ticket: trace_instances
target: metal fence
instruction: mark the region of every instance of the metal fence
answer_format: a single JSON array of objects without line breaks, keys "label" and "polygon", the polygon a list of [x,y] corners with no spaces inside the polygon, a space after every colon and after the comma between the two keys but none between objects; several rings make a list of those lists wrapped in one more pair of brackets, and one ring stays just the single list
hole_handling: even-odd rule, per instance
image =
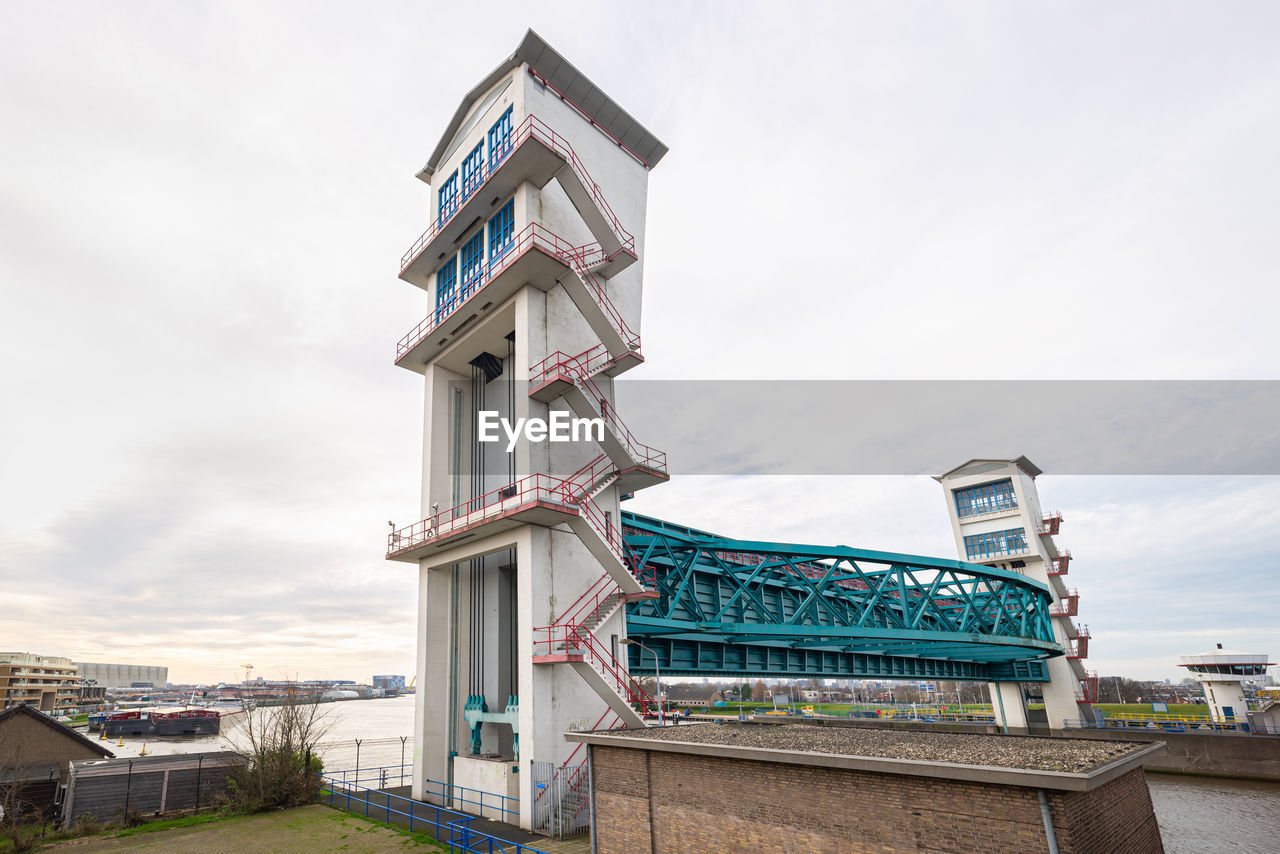
[{"label": "metal fence", "polygon": [[[365,785],[359,781],[379,781],[407,775],[406,765],[379,768],[322,773],[321,801],[341,809],[388,823],[407,827],[411,831],[428,833],[451,852],[481,852],[489,854],[545,854],[538,849],[483,832],[472,827],[477,818],[454,808],[422,802]],[[441,793],[452,789],[452,801],[472,805],[484,804],[486,798],[510,801],[516,800],[470,789],[428,781],[428,788],[438,787]],[[503,804],[503,811],[518,817],[518,803]]]},{"label": "metal fence", "polygon": [[1280,735],[1280,725],[1265,722],[1235,721],[1215,721],[1205,718],[1184,721],[1131,718],[1119,719],[1107,717],[1100,720],[1082,720],[1064,719],[1064,728],[1068,729],[1156,731],[1174,733],[1190,733],[1200,735],[1271,735]]},{"label": "metal fence", "polygon": [[534,804],[532,830],[557,839],[579,836],[589,831],[591,813],[590,794],[590,767],[585,763],[579,766],[560,767],[551,762],[531,762]]},{"label": "metal fence", "polygon": [[[469,811],[482,816],[490,816],[508,823],[517,823],[520,815],[518,798],[427,779],[424,786],[424,798],[437,799],[443,804],[458,810]],[[394,786],[409,785],[412,777],[412,764],[405,764],[324,772],[321,777],[337,785],[371,789],[375,791]]]}]

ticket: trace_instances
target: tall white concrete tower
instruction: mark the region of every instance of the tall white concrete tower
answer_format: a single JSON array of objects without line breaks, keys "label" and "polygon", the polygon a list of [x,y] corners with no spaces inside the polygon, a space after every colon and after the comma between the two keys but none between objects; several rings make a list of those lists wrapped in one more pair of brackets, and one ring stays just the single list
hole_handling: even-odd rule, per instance
[{"label": "tall white concrete tower", "polygon": [[1254,654],[1222,649],[1222,644],[1217,644],[1217,648],[1203,653],[1181,657],[1180,666],[1187,668],[1191,676],[1201,683],[1205,693],[1212,719],[1220,723],[1245,723],[1248,719],[1248,707],[1243,685],[1246,680],[1263,683],[1266,678],[1268,668],[1272,663],[1265,654]]},{"label": "tall white concrete tower", "polygon": [[[620,496],[667,480],[665,455],[632,437],[614,406],[613,377],[643,362],[639,339],[648,171],[667,153],[665,146],[531,30],[512,54],[465,96],[418,178],[431,185],[431,225],[403,257],[400,278],[426,292],[427,317],[398,343],[395,363],[424,376],[425,400],[421,522],[390,533],[387,558],[416,564],[420,575],[413,795],[438,801],[459,785],[490,793],[488,812],[533,828],[540,794],[533,781],[552,773],[575,777],[585,755],[564,742],[565,730],[644,724],[636,709],[650,700],[629,675],[618,642],[626,636],[624,602],[652,594],[620,533]],[[583,429],[557,434],[557,420],[578,419]],[[496,421],[527,425],[511,440]]]},{"label": "tall white concrete tower", "polygon": [[[959,556],[964,560],[1018,572],[1047,585],[1058,602],[1051,611],[1055,640],[1067,654],[1047,660],[1050,682],[1043,684],[1044,705],[1050,729],[1060,730],[1066,720],[1092,719],[1091,703],[1096,701],[1096,675],[1086,670],[1083,663],[1088,654],[1089,631],[1072,621],[1079,609],[1079,593],[1064,583],[1071,558],[1069,551],[1059,549],[1054,539],[1063,521],[1061,513],[1042,511],[1034,478],[1043,472],[1024,456],[1016,459],[973,459],[935,479],[942,483]],[[996,719],[1010,730],[1024,730],[1029,726],[1023,692],[1019,683],[992,683],[990,687]]]}]

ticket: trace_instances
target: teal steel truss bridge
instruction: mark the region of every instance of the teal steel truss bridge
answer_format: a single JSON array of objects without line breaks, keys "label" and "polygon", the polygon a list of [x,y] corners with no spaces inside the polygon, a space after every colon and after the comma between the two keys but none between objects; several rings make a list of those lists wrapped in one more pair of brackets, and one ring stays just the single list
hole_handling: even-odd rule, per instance
[{"label": "teal steel truss bridge", "polygon": [[[926,678],[983,681],[1048,681],[1045,659],[1065,653],[1054,641],[1050,615],[1052,595],[1047,586],[1017,573],[960,561],[851,548],[734,540],[625,511],[621,517],[626,543],[656,583],[657,596],[627,604],[627,633],[657,654],[663,675],[892,679]],[[655,658],[632,644],[628,667],[633,674],[652,672]]]}]

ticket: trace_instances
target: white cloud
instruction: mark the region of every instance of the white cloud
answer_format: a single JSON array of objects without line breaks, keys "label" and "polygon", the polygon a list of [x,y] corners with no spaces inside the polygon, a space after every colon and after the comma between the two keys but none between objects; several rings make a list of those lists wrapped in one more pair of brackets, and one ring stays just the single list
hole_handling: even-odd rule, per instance
[{"label": "white cloud", "polygon": [[[234,678],[243,660],[269,672],[358,677],[412,669],[414,572],[380,560],[385,520],[407,521],[417,508],[421,382],[391,365],[392,344],[422,316],[423,296],[395,279],[395,261],[427,221],[427,189],[412,178],[464,92],[510,52],[528,23],[672,147],[652,176],[647,238],[644,378],[1270,378],[1275,360],[1275,152],[1280,145],[1280,64],[1269,38],[1278,11],[1267,3],[1236,14],[1156,3],[1090,7],[816,5],[797,15],[775,5],[506,4],[484,10],[387,3],[369,11],[340,5],[200,6],[8,3],[0,12],[0,273],[0,401],[0,644],[91,658],[169,662],[175,678]],[[1265,569],[1275,561],[1274,485],[1243,480],[1178,487],[1146,480],[1119,487],[1087,479],[1064,487],[1086,616],[1098,633],[1099,663],[1160,659],[1159,632],[1221,627],[1256,647],[1280,641],[1250,621],[1275,602]],[[903,478],[687,478],[640,497],[635,505],[730,534],[950,554],[951,544],[933,482]],[[1211,514],[1178,507],[1174,496],[1211,501]]]}]

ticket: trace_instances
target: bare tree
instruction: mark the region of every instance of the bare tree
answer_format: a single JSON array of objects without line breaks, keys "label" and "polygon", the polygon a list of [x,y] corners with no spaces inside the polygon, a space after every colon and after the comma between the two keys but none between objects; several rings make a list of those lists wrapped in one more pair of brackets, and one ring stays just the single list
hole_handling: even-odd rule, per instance
[{"label": "bare tree", "polygon": [[333,725],[324,708],[290,689],[284,701],[274,707],[248,707],[233,734],[225,739],[231,747],[249,760],[247,768],[232,777],[228,790],[232,803],[247,811],[304,804],[314,799],[320,787],[319,773],[322,769],[320,759],[312,752]]}]

